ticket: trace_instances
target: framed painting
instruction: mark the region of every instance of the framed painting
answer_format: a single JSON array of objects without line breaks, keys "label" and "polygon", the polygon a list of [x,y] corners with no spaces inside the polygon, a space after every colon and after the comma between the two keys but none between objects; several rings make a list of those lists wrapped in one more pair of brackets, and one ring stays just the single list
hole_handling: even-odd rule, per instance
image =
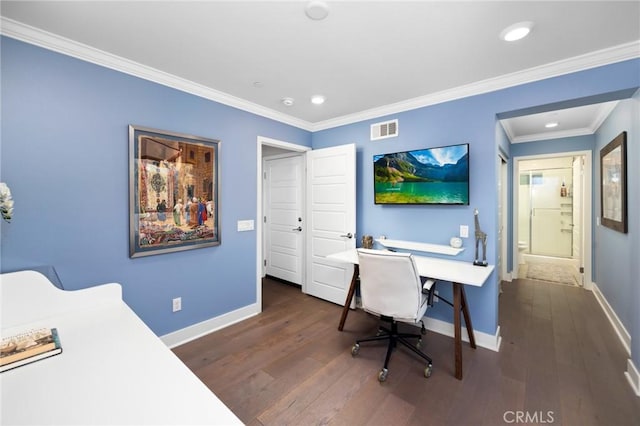
[{"label": "framed painting", "polygon": [[601,221],[602,225],[622,233],[627,233],[628,229],[627,218],[627,186],[626,153],[626,132],[622,132],[602,149],[600,153],[601,189]]},{"label": "framed painting", "polygon": [[221,244],[219,216],[219,167],[220,141],[201,137],[130,125],[129,130],[129,182],[130,254],[131,258],[209,247]]}]

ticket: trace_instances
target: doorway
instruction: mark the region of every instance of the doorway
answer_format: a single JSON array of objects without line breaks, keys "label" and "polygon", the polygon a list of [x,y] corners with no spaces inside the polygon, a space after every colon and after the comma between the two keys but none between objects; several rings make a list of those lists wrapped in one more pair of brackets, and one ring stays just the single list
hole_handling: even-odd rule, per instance
[{"label": "doorway", "polygon": [[591,229],[587,226],[591,221],[591,152],[560,153],[540,156],[516,157],[513,182],[514,200],[514,269],[517,277],[522,278],[550,280],[587,288],[591,287]]},{"label": "doorway", "polygon": [[[269,138],[259,136],[257,139],[257,197],[256,204],[257,208],[256,219],[256,245],[256,295],[258,304],[262,311],[262,280],[265,276],[267,271],[266,267],[267,239],[264,235],[265,206],[265,187],[264,183],[266,170],[263,164],[269,159],[275,159],[290,158],[298,156],[302,158],[311,148]],[[305,247],[304,236],[301,235],[297,238],[302,239],[301,247]],[[300,211],[300,215],[304,218],[304,211]]]},{"label": "doorway", "polygon": [[[302,292],[343,306],[345,302],[353,271],[353,265],[325,258],[329,254],[355,248],[355,179],[355,143],[313,150],[311,148],[258,136],[257,140],[256,279],[256,301],[262,310],[262,280],[266,273],[267,253],[273,258],[272,247],[266,246],[268,239],[265,235],[266,224],[265,210],[267,161],[274,161],[281,177],[286,175],[287,181],[291,182],[285,159],[298,157],[302,161],[298,178],[301,184],[298,209],[278,209],[279,214],[286,211],[292,222],[280,221],[290,228],[292,235],[284,236],[281,240],[293,237],[300,241],[279,254],[291,255],[293,246],[299,251],[296,256],[303,261],[297,268],[300,272]],[[269,191],[280,190],[279,186],[270,186]],[[279,265],[287,265],[283,256]]]}]

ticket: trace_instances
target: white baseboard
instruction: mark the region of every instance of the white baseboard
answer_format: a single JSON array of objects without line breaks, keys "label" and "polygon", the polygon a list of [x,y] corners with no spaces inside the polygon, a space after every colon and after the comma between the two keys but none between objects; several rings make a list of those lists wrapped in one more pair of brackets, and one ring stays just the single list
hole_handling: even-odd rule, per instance
[{"label": "white baseboard", "polygon": [[632,359],[628,359],[627,366],[627,371],[624,373],[636,395],[640,397],[640,374],[638,370],[634,364]]},{"label": "white baseboard", "polygon": [[196,339],[203,336],[241,321],[247,319],[262,312],[256,303],[236,310],[201,322],[162,336],[159,338],[170,348],[172,348]]},{"label": "white baseboard", "polygon": [[[474,330],[474,334],[476,345],[482,347],[498,352],[501,344],[500,327],[498,325],[495,335],[485,333]],[[431,331],[451,337],[454,337],[454,325],[444,321],[426,317],[425,320],[425,327]],[[469,343],[466,327],[462,327],[462,340]]]},{"label": "white baseboard", "polygon": [[631,337],[630,335],[617,315],[595,283],[592,283],[592,290],[596,298],[620,339],[628,355],[631,356]]}]

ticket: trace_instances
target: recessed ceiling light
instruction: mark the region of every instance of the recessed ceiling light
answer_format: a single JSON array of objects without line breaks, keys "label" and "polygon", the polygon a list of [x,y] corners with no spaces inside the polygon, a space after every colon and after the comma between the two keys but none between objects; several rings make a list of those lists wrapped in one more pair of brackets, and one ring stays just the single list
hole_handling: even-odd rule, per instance
[{"label": "recessed ceiling light", "polygon": [[516,41],[521,39],[527,36],[530,32],[533,26],[533,22],[520,22],[512,25],[504,29],[500,34],[500,38],[506,41]]},{"label": "recessed ceiling light", "polygon": [[253,86],[257,88],[261,88],[263,87],[263,83],[259,81],[255,81],[254,83],[253,81]]},{"label": "recessed ceiling light", "polygon": [[308,2],[305,8],[305,12],[308,17],[313,20],[322,20],[326,18],[329,12],[328,9],[328,5],[323,1],[313,0]]},{"label": "recessed ceiling light", "polygon": [[289,97],[286,97],[281,100],[281,102],[286,106],[292,106],[294,103],[294,99]]},{"label": "recessed ceiling light", "polygon": [[549,128],[554,128],[558,126],[560,124],[557,122],[550,122],[544,125],[546,126],[544,127]]},{"label": "recessed ceiling light", "polygon": [[319,105],[324,103],[325,101],[325,97],[321,95],[315,95],[311,97],[311,102],[314,104]]}]

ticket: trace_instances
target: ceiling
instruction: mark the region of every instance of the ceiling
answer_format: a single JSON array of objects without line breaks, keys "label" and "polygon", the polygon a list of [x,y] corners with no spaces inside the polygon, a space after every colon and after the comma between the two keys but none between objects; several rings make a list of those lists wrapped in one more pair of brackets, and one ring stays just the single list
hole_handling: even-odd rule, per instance
[{"label": "ceiling", "polygon": [[[1,1],[2,34],[167,85],[312,131],[380,116],[640,56],[640,1],[549,1],[531,2],[509,1],[326,1],[328,16],[322,20],[311,20],[305,13],[306,1],[207,1],[191,2],[169,1],[68,1]],[[540,133],[538,123],[520,118],[507,120],[504,125],[515,143]],[[524,20],[535,24],[529,37],[509,44],[498,37],[505,27]],[[607,106],[579,111],[583,120],[597,121]],[[313,105],[309,98],[319,93],[327,98],[323,105]],[[561,111],[557,120],[567,127],[570,120],[562,117],[571,111]],[[293,98],[293,106],[284,106],[282,98]],[[571,129],[554,129],[565,134]],[[590,128],[582,122],[579,129]]]}]

